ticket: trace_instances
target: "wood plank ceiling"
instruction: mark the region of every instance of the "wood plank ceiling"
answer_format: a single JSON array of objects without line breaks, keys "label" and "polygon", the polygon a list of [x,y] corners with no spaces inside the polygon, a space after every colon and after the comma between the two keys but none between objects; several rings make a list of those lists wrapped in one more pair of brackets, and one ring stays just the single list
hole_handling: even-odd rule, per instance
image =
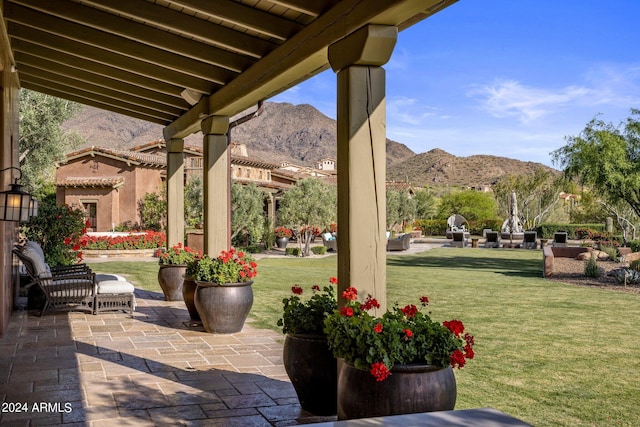
[{"label": "wood plank ceiling", "polygon": [[327,46],[368,23],[398,26],[403,29],[448,6],[457,0],[6,0],[0,0],[22,87],[164,125],[166,137],[183,137],[196,130],[201,117],[212,114],[233,115],[306,79],[327,68]]}]

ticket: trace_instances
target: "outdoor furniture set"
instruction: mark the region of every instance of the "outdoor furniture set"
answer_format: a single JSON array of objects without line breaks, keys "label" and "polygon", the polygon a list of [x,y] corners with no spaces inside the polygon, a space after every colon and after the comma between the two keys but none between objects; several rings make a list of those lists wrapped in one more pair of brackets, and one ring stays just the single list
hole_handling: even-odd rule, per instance
[{"label": "outdoor furniture set", "polygon": [[132,315],[135,308],[134,286],[121,276],[113,274],[96,274],[85,264],[51,268],[45,261],[44,254],[41,247],[36,242],[28,241],[14,247],[13,252],[23,264],[31,282],[26,287],[37,285],[44,296],[44,303],[40,312],[40,316],[49,309],[58,310],[77,310],[88,311],[94,314],[105,311],[116,310],[122,310]]},{"label": "outdoor furniture set", "polygon": [[409,249],[410,245],[411,233],[406,233],[400,235],[396,237],[390,238],[390,236],[387,240],[387,251],[403,251]]}]

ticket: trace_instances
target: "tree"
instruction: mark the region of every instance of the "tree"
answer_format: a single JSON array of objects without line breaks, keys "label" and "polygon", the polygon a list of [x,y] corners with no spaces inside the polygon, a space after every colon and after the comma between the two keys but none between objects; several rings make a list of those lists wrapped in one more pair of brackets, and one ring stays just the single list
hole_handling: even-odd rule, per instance
[{"label": "tree", "polygon": [[458,214],[464,216],[467,221],[493,219],[496,215],[496,204],[493,196],[489,193],[472,190],[462,190],[443,196],[440,204],[438,217],[444,219],[453,214]]},{"label": "tree", "polygon": [[203,187],[201,178],[197,176],[187,182],[184,191],[184,210],[185,224],[189,227],[194,227],[203,222]]},{"label": "tree", "polygon": [[559,193],[564,183],[562,179],[557,177],[549,170],[537,168],[532,176],[528,175],[511,175],[501,178],[493,187],[494,196],[499,209],[507,219],[510,214],[510,195],[512,191],[516,192],[518,215],[521,222],[525,229],[533,229],[545,220],[559,200]]},{"label": "tree", "polygon": [[[305,236],[305,246],[302,252],[304,256],[308,256],[310,252],[310,245],[311,227],[319,227],[323,229],[329,226],[330,223],[336,221],[336,188],[317,178],[307,178],[297,182],[294,186],[287,190],[280,201],[280,207],[278,211],[278,222],[282,225],[291,226],[306,227]],[[300,247],[303,245],[299,240]]]},{"label": "tree", "polygon": [[430,190],[426,189],[417,189],[414,195],[414,199],[416,203],[416,208],[415,217],[419,219],[430,219],[434,217],[437,213],[438,204],[436,199]]},{"label": "tree", "polygon": [[394,189],[387,189],[386,194],[386,204],[387,228],[391,229],[398,225],[404,226],[408,222],[415,220],[416,206],[416,201],[410,197],[408,191],[401,191]]},{"label": "tree", "polygon": [[160,231],[166,229],[167,217],[167,211],[166,190],[162,194],[158,193],[146,193],[142,199],[138,203],[139,213],[141,222],[140,227],[147,230]]},{"label": "tree", "polygon": [[570,136],[566,138],[568,144],[552,153],[553,162],[564,169],[564,173],[567,178],[578,178],[581,183],[588,185],[605,197],[613,204],[624,202],[633,210],[636,216],[640,216],[640,109],[631,109],[631,116],[617,127],[610,123],[606,123],[596,117],[590,121],[578,136]]},{"label": "tree", "polygon": [[40,186],[49,181],[53,181],[53,176],[55,172],[55,163],[64,159],[64,154],[80,145],[84,140],[76,133],[66,132],[61,128],[61,124],[81,109],[81,105],[73,102],[31,91],[21,88],[19,95],[19,113],[20,117],[19,126],[19,156],[22,173],[23,183],[30,186],[34,192],[38,192]]},{"label": "tree", "polygon": [[245,236],[245,242],[249,239],[253,242],[259,242],[263,236],[264,212],[264,194],[255,184],[251,183],[245,185],[238,183],[233,183],[231,187],[231,202],[232,240],[242,232]]}]

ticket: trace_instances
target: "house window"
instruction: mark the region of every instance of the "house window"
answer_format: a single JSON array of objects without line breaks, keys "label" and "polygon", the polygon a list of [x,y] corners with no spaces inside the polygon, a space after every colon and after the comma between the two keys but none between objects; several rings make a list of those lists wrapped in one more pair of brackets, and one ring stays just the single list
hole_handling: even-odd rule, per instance
[{"label": "house window", "polygon": [[96,230],[97,228],[97,203],[91,202],[87,202],[82,204],[85,211],[85,219],[89,224],[89,228]]}]

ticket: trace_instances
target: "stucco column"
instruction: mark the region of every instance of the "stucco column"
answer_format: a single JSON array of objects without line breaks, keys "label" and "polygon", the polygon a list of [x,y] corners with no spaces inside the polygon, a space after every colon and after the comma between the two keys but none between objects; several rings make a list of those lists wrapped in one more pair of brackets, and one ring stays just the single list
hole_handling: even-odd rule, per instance
[{"label": "stucco column", "polygon": [[266,193],[267,203],[267,216],[269,223],[270,228],[273,229],[275,228],[275,198],[274,193],[268,192]]},{"label": "stucco column", "polygon": [[172,139],[167,142],[167,246],[168,248],[178,243],[184,243],[184,157],[183,152],[184,144],[184,140],[180,139]]},{"label": "stucco column", "polygon": [[397,28],[388,26],[370,25],[362,28],[329,47],[329,63],[337,75],[337,139],[338,217],[338,272],[340,303],[344,303],[341,296],[343,290],[350,286],[357,288],[362,299],[369,293],[379,301],[381,311],[386,310],[386,135],[385,71],[380,67],[389,60],[397,39]]},{"label": "stucco column", "polygon": [[228,147],[227,133],[229,128],[229,118],[225,116],[214,116],[203,119],[201,127],[204,138],[203,144],[204,152],[203,179],[204,199],[204,252],[213,258],[217,257],[222,250],[227,250],[231,247],[230,238],[231,234],[230,199],[230,157]]}]

